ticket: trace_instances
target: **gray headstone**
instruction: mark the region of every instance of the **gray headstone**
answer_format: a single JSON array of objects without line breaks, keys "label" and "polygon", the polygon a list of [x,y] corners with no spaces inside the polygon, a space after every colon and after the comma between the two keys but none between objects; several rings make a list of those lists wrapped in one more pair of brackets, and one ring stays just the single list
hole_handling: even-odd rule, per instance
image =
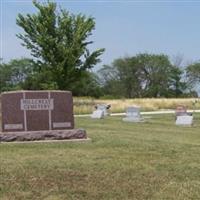
[{"label": "gray headstone", "polygon": [[142,122],[145,120],[141,117],[140,112],[140,107],[134,106],[132,107],[128,107],[126,111],[126,117],[122,119],[124,120],[122,121],[133,122]]},{"label": "gray headstone", "polygon": [[126,112],[126,116],[129,117],[136,117],[140,118],[140,108],[138,107],[128,107]]}]

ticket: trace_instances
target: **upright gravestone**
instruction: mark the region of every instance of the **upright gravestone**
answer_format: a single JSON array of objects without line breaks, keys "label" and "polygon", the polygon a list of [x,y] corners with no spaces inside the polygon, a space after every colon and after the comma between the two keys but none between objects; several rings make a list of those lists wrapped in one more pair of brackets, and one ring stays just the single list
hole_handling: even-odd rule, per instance
[{"label": "upright gravestone", "polygon": [[[2,132],[10,133],[6,136],[12,136],[9,134],[13,133],[14,136],[24,136],[19,140],[23,140],[23,137],[26,137],[28,132],[29,140],[38,140],[41,135],[41,139],[57,139],[86,138],[86,134],[84,130],[74,129],[73,103],[72,96],[71,92],[67,91],[18,91],[16,92],[7,92],[2,94],[1,99],[2,121]],[[0,141],[3,136],[1,133],[0,137]]]},{"label": "upright gravestone", "polygon": [[91,118],[94,119],[102,119],[104,116],[104,114],[102,110],[97,110],[93,111],[93,113],[91,114]]},{"label": "upright gravestone", "polygon": [[177,118],[177,116],[184,116],[188,115],[187,112],[186,106],[182,105],[178,105],[176,108],[175,113]]},{"label": "upright gravestone", "polygon": [[111,105],[101,104],[99,104],[95,106],[95,110],[96,108],[95,112],[94,110],[91,116],[91,118],[96,119],[100,119],[104,118],[104,117],[109,115],[108,110],[110,109]]},{"label": "upright gravestone", "polygon": [[103,112],[103,116],[108,116],[109,115],[108,110],[110,109],[111,105],[103,104],[99,104],[94,107],[98,110],[104,111]]},{"label": "upright gravestone", "polygon": [[193,123],[193,118],[192,114],[187,112],[186,106],[182,105],[178,105],[180,106],[177,106],[175,112],[176,116],[176,120],[175,124],[178,125],[187,126],[191,126]]},{"label": "upright gravestone", "polygon": [[126,111],[126,117],[122,119],[124,120],[122,121],[133,122],[144,122],[144,119],[141,117],[140,112],[140,107],[136,106],[131,106],[133,107],[128,107]]}]

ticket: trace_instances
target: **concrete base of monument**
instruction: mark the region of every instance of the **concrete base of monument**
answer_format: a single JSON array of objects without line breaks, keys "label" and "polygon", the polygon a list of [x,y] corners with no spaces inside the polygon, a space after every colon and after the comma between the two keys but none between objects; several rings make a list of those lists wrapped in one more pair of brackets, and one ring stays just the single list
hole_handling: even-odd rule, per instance
[{"label": "concrete base of monument", "polygon": [[73,140],[85,140],[87,139],[87,135],[85,130],[81,129],[72,129],[70,130],[59,130],[41,131],[37,131],[19,132],[8,132],[0,133],[0,142],[15,142],[42,141],[54,141]]}]

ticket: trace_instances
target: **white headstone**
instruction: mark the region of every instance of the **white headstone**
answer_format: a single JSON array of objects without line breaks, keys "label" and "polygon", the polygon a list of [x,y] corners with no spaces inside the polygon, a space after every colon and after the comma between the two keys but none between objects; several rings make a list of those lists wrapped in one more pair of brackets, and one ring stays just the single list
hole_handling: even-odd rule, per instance
[{"label": "white headstone", "polygon": [[145,120],[141,117],[140,112],[140,107],[136,106],[132,107],[128,107],[126,111],[126,117],[122,119],[124,120],[122,121],[133,122],[142,122]]},{"label": "white headstone", "polygon": [[191,126],[193,122],[193,116],[189,116],[185,115],[187,116],[177,116],[176,123],[176,125]]},{"label": "white headstone", "polygon": [[93,114],[92,112],[91,118],[96,119],[102,119],[104,116],[103,110],[95,110],[94,112],[93,110]]},{"label": "white headstone", "polygon": [[107,116],[109,114],[108,111],[108,105],[104,104],[98,104],[96,107],[97,110],[99,110],[103,111],[103,116]]}]

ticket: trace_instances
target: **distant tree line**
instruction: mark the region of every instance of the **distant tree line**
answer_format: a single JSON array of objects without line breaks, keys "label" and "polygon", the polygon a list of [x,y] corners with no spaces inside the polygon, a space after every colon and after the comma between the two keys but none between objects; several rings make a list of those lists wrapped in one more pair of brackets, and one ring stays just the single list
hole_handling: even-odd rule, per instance
[{"label": "distant tree line", "polygon": [[172,63],[167,55],[159,54],[161,55],[149,54],[139,54],[135,56],[116,59],[111,65],[104,65],[98,72],[103,89],[105,95],[114,95],[114,96],[130,98],[137,97],[178,97],[197,96],[197,93],[194,89],[197,84],[200,83],[200,63],[196,63],[183,67],[178,66]]},{"label": "distant tree line", "polygon": [[197,97],[197,93],[194,88],[200,84],[200,61],[189,65],[184,68],[173,65],[169,60],[168,56],[164,55],[144,54],[139,54],[135,56],[115,59],[111,65],[104,65],[100,70],[95,73],[89,70],[85,70],[81,77],[79,77],[79,81],[71,82],[70,85],[66,84],[64,88],[60,87],[53,80],[52,82],[47,78],[51,72],[47,70],[48,71],[38,73],[37,69],[38,67],[33,60],[25,58],[12,60],[9,62],[0,64],[0,92],[12,90],[18,90],[22,89],[27,90],[62,89],[71,90],[75,96],[86,96],[99,97],[104,96],[116,98],[164,97]]},{"label": "distant tree line", "polygon": [[200,82],[200,61],[181,68],[179,62],[172,63],[167,55],[144,54],[140,54],[128,57],[115,59],[111,65],[104,65],[96,74],[90,70],[100,61],[100,57],[105,49],[101,48],[90,53],[88,46],[94,42],[87,40],[95,28],[95,23],[94,18],[80,14],[74,15],[63,9],[57,9],[57,4],[49,1],[42,4],[33,0],[33,4],[38,11],[36,14],[29,14],[25,15],[19,14],[16,21],[18,26],[22,28],[24,32],[16,35],[22,41],[22,45],[26,47],[31,53],[34,59],[29,59],[25,58],[12,60],[6,63],[2,61],[0,65],[0,92],[19,89],[32,90],[57,89],[64,90],[71,90],[75,96],[88,96],[99,97],[104,96],[116,98],[155,97],[177,97],[198,96],[194,89]]}]

